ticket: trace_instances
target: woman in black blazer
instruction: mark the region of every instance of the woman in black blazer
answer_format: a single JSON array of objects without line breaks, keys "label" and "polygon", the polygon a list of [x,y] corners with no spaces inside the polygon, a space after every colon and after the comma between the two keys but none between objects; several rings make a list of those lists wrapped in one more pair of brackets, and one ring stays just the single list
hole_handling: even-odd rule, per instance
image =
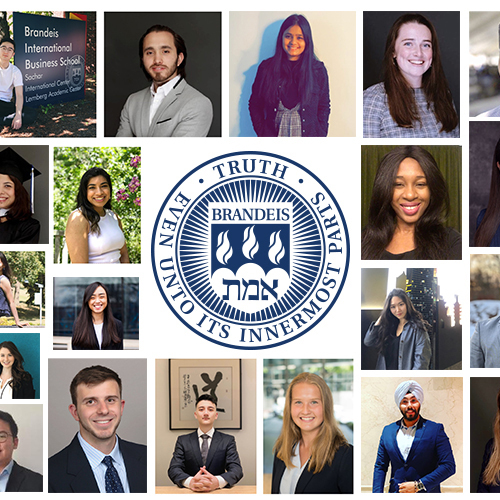
[{"label": "woman in black blazer", "polygon": [[10,341],[5,341],[0,344],[0,399],[35,399],[35,393],[32,376],[23,368],[24,359],[14,343]]},{"label": "woman in black blazer", "polygon": [[274,447],[275,454],[273,468],[271,493],[294,494],[321,493],[353,493],[353,457],[352,446],[348,444],[334,417],[332,393],[325,381],[315,374],[301,373],[294,378],[287,390],[281,433]]},{"label": "woman in black blazer", "polygon": [[123,323],[113,316],[111,305],[108,302],[109,296],[107,288],[101,282],[94,282],[87,287],[84,293],[82,307],[73,326],[72,339],[72,350],[123,350]]}]

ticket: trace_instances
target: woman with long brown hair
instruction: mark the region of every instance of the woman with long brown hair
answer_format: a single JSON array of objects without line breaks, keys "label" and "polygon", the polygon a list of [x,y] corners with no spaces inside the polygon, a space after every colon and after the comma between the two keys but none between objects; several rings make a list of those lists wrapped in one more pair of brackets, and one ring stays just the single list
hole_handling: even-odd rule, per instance
[{"label": "woman with long brown hair", "polygon": [[323,493],[353,493],[353,452],[334,417],[333,400],[331,390],[323,379],[317,375],[303,372],[294,378],[287,389],[282,428],[280,435],[274,446],[275,453],[272,476],[272,493],[290,494]]},{"label": "woman with long brown hair", "polygon": [[5,341],[0,344],[0,399],[4,400],[11,399],[35,399],[35,390],[33,386],[33,380],[31,374],[24,369],[24,359],[15,344],[10,341]]},{"label": "woman with long brown hair", "polygon": [[364,91],[363,102],[363,137],[368,138],[394,138],[459,137],[458,116],[454,107],[450,89],[442,65],[437,33],[432,23],[421,14],[405,14],[397,19],[393,25],[386,40],[384,60],[384,81],[370,87]]},{"label": "woman with long brown hair", "polygon": [[490,192],[487,207],[480,212],[477,219],[476,230],[474,241],[474,246],[481,247],[496,247],[500,246],[500,138],[496,145],[492,165],[492,171],[490,187]]},{"label": "woman with long brown hair", "polygon": [[388,294],[382,311],[377,321],[372,323],[364,339],[364,344],[369,347],[374,347],[378,349],[378,357],[376,369],[385,370],[424,370],[429,369],[431,354],[431,346],[428,331],[430,327],[423,318],[420,312],[416,310],[407,294],[402,289],[396,288]]},{"label": "woman with long brown hair", "polygon": [[494,437],[487,442],[485,449],[482,466],[477,489],[477,493],[500,493],[500,390],[497,395],[497,412],[493,427],[493,431]]}]

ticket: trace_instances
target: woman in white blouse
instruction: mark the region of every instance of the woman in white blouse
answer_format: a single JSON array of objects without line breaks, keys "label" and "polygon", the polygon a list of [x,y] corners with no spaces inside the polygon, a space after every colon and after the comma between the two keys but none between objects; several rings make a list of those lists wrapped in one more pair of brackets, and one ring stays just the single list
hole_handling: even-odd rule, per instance
[{"label": "woman in white blouse", "polygon": [[353,452],[334,417],[333,400],[331,390],[323,379],[317,375],[303,372],[295,377],[287,389],[281,434],[275,444],[274,449],[275,454],[272,477],[272,493],[290,494],[323,493],[353,493]]},{"label": "woman in white blouse", "polygon": [[84,293],[82,307],[73,326],[72,339],[72,350],[123,350],[123,323],[114,317],[109,302],[109,296],[107,288],[101,282],[95,282],[88,285]]},{"label": "woman in white blouse", "polygon": [[116,264],[129,262],[128,250],[120,219],[111,209],[112,184],[109,174],[103,169],[99,167],[92,167],[82,176],[77,197],[76,209],[70,215],[66,227],[66,241],[70,258],[72,263],[109,263]]}]

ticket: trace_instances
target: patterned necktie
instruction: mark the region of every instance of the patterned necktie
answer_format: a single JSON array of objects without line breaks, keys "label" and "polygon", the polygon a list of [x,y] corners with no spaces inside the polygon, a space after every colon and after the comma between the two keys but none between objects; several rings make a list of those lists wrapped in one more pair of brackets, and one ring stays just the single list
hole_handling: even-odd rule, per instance
[{"label": "patterned necktie", "polygon": [[112,462],[111,456],[105,456],[102,462],[107,468],[105,475],[105,481],[106,493],[124,493],[123,486],[117,471]]},{"label": "patterned necktie", "polygon": [[205,466],[206,462],[208,454],[208,439],[211,437],[207,434],[202,434],[201,437],[203,440],[201,448],[201,452],[202,460]]}]

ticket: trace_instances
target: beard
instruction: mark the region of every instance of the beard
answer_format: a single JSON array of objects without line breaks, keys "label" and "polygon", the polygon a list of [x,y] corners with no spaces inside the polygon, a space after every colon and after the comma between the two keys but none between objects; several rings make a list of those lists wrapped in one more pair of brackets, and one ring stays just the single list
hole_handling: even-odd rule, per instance
[{"label": "beard", "polygon": [[[404,419],[410,422],[414,422],[415,421],[419,418],[420,408],[418,409],[407,409],[405,410],[406,411],[400,410],[402,415]],[[409,412],[411,412],[411,415],[408,415]]]},{"label": "beard", "polygon": [[163,85],[176,76],[177,70],[177,66],[171,67],[166,66],[161,72],[154,72],[152,67],[148,68],[148,72],[154,82],[159,86]]}]

